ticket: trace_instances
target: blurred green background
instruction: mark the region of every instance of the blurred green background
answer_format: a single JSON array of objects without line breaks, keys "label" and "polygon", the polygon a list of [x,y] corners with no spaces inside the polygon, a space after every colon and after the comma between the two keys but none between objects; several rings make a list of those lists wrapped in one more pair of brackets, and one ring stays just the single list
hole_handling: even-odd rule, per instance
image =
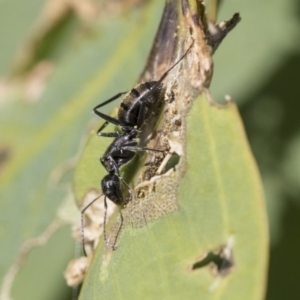
[{"label": "blurred green background", "polygon": [[[130,88],[142,70],[158,25],[163,7],[162,1],[147,1],[147,5],[142,1],[89,1],[70,4],[63,1],[52,2],[32,0],[24,2],[16,0],[1,0],[0,5],[0,39],[1,43],[0,64],[0,182],[1,202],[0,212],[1,270],[0,279],[2,283],[23,242],[42,233],[57,216],[67,224],[73,218],[62,216],[66,209],[58,209],[63,201],[70,198],[70,183],[72,179],[72,163],[68,164],[70,158],[76,158],[83,145],[88,130],[94,126],[96,119],[90,112],[94,105],[119,92]],[[228,93],[238,104],[250,143],[261,172],[266,195],[271,237],[270,260],[267,299],[299,299],[300,289],[298,272],[300,241],[297,235],[300,225],[299,183],[300,179],[300,124],[298,120],[300,64],[300,2],[296,0],[252,1],[229,0],[221,2],[218,21],[229,19],[236,12],[241,13],[242,21],[225,39],[214,57],[215,69],[211,90],[213,97],[221,102]],[[72,292],[65,284],[62,274],[69,260],[74,257],[74,243],[70,235],[70,225],[61,228],[45,246],[38,247],[31,252],[13,286],[12,295],[17,299],[52,299],[70,299]],[[120,39],[127,46],[122,49],[118,47]],[[106,71],[107,77],[94,75]],[[124,52],[127,59],[125,63],[121,58]]]}]

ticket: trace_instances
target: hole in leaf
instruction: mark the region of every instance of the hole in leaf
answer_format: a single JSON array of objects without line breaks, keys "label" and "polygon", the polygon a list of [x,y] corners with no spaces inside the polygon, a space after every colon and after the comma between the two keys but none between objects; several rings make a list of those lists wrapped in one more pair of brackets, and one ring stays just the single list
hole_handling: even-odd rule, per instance
[{"label": "hole in leaf", "polygon": [[193,270],[205,267],[209,265],[213,265],[213,267],[216,271],[217,270],[218,275],[225,275],[229,272],[233,265],[233,261],[222,257],[221,256],[220,254],[216,254],[212,252],[209,252],[205,258],[200,261],[195,263],[192,267],[192,271]]},{"label": "hole in leaf", "polygon": [[179,162],[180,158],[180,156],[176,154],[173,154],[172,156],[167,163],[163,172],[164,173],[165,173],[176,166]]},{"label": "hole in leaf", "polygon": [[215,251],[212,251],[208,252],[206,256],[201,260],[193,264],[192,269],[193,270],[194,270],[208,266],[212,268],[213,273],[220,276],[224,276],[228,274],[232,269],[234,265],[233,255],[232,251],[233,241],[233,236],[228,239],[227,245],[222,247]]}]

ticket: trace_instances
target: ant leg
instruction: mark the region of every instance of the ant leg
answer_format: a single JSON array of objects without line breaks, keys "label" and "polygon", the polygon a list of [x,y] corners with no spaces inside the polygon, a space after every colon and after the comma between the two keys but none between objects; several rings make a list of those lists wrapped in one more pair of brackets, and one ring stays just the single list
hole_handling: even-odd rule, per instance
[{"label": "ant leg", "polygon": [[84,217],[83,219],[85,211],[97,200],[104,194],[101,194],[101,195],[97,197],[88,204],[81,212],[81,235],[83,248],[83,252],[86,257],[87,257],[87,254],[85,250],[85,246],[84,231]]},{"label": "ant leg", "polygon": [[[96,106],[93,110],[95,114],[96,114],[107,122],[114,124],[119,126],[120,124],[118,120],[103,113],[97,110],[98,109],[103,106],[104,106],[109,103],[117,99],[124,94],[128,93],[127,92],[123,92],[118,94],[104,102]],[[98,131],[98,132],[105,128],[107,124],[105,125],[103,125]]]},{"label": "ant leg", "polygon": [[104,201],[105,209],[104,220],[103,229],[103,233],[104,239],[106,246],[112,249],[112,250],[116,250],[117,248],[116,244],[120,233],[123,225],[124,220],[121,210],[120,213],[120,217],[121,221],[120,226],[116,235],[115,238],[114,244],[110,244],[108,240],[107,241],[106,228],[107,208],[107,205],[106,196]]},{"label": "ant leg", "polygon": [[96,106],[93,110],[95,111],[97,109],[104,106],[113,101],[117,99],[128,92],[123,92],[116,94],[116,95],[109,99]]},{"label": "ant leg", "polygon": [[145,120],[145,115],[146,111],[145,109],[145,105],[143,101],[141,101],[140,104],[139,110],[137,118],[137,128],[141,128]]},{"label": "ant leg", "polygon": [[97,134],[97,135],[101,136],[100,132],[110,123],[107,121],[105,121],[103,125],[98,129]]},{"label": "ant leg", "polygon": [[117,233],[115,237],[115,241],[113,245],[114,249],[113,247],[114,250],[118,248],[117,247],[116,245],[120,232],[121,234],[121,230],[123,225],[124,220],[121,210],[120,211],[120,217],[121,221],[120,226]]},{"label": "ant leg", "polygon": [[133,191],[131,189],[128,184],[124,181],[122,177],[121,176],[119,177],[122,182],[126,187],[127,188],[130,195],[129,194],[129,198],[127,198],[126,203],[128,203],[132,198]]},{"label": "ant leg", "polygon": [[99,134],[98,132],[98,136],[105,137],[115,137],[113,138],[119,137],[120,134],[118,132],[114,132],[112,133],[101,133]]},{"label": "ant leg", "polygon": [[[116,119],[112,117],[102,113],[94,109],[95,110],[93,110],[95,114],[96,114],[107,122],[111,123],[115,125],[120,126],[120,122]],[[99,133],[100,128],[98,131]]]},{"label": "ant leg", "polygon": [[169,152],[164,150],[152,149],[144,147],[132,146],[125,146],[121,148],[125,150],[136,151],[147,151],[156,152],[165,153],[169,153]]},{"label": "ant leg", "polygon": [[119,133],[118,132],[112,133],[101,133],[102,130],[106,128],[105,127],[110,123],[107,121],[98,129],[97,134],[98,136],[109,137],[115,137],[119,136]]}]

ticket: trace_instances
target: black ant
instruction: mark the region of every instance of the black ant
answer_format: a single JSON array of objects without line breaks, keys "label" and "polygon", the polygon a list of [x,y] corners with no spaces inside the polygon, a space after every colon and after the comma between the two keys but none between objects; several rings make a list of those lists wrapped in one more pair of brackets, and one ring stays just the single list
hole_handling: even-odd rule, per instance
[{"label": "black ant", "polygon": [[[152,81],[143,83],[134,88],[128,93],[126,92],[120,93],[100,104],[96,106],[93,110],[97,115],[106,121],[99,129],[97,133],[99,136],[115,138],[100,159],[101,162],[109,174],[104,177],[101,182],[102,190],[104,197],[105,214],[104,215],[104,228],[103,232],[106,245],[114,250],[116,245],[112,245],[107,241],[105,228],[107,211],[107,205],[106,198],[108,198],[117,205],[121,206],[127,203],[131,197],[132,192],[126,182],[122,179],[119,168],[132,160],[136,151],[149,151],[166,153],[166,151],[154,149],[150,149],[145,147],[139,147],[138,143],[135,139],[139,137],[140,130],[155,108],[158,104],[163,88],[162,82],[173,68],[186,57],[193,45],[194,40],[185,53],[180,57],[178,61],[163,74],[158,81]],[[109,116],[97,110],[98,109],[117,99],[124,94],[127,94],[120,105],[118,113],[118,119]],[[102,130],[110,123],[119,126],[123,132],[122,133],[116,132],[102,133]],[[122,193],[121,181],[126,186],[130,194],[128,199],[124,201]],[[87,208],[99,198],[100,196],[95,199],[82,210],[82,238],[84,246],[83,223],[83,215]]]}]

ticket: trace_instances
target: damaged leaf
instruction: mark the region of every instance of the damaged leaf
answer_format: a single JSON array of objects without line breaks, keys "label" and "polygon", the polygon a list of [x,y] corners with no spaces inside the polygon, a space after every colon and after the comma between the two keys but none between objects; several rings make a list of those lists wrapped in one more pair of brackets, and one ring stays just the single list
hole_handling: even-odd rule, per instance
[{"label": "damaged leaf", "polygon": [[[122,211],[122,219],[118,219],[109,226],[111,239],[117,239],[118,248],[115,252],[99,243],[81,291],[81,299],[92,299],[99,295],[106,299],[212,299],[221,297],[227,299],[242,299],[247,295],[248,299],[260,299],[264,296],[267,261],[267,226],[262,189],[258,172],[248,144],[236,106],[230,101],[223,106],[217,104],[211,99],[208,89],[212,74],[212,54],[229,31],[224,30],[215,40],[208,29],[204,13],[204,8],[198,1],[167,1],[162,20],[147,66],[139,81],[147,81],[159,77],[194,40],[194,44],[191,52],[178,68],[165,81],[165,104],[162,115],[148,133],[153,132],[150,142],[141,133],[141,143],[146,143],[149,148],[168,148],[177,153],[179,159],[165,172],[156,174],[165,160],[152,152],[148,154],[143,166],[136,170],[131,166],[124,172],[136,172],[131,183],[134,188],[134,197]],[[224,248],[223,255],[225,262],[218,267],[223,276],[210,272],[209,268],[193,268],[199,259],[215,249]],[[235,14],[224,26],[232,29],[239,20],[239,15]]]},{"label": "damaged leaf", "polygon": [[[206,95],[201,95],[194,103],[186,118],[186,173],[178,183],[179,191],[176,201],[179,207],[178,212],[167,215],[159,221],[138,229],[128,226],[124,229],[118,249],[112,253],[102,248],[97,251],[82,290],[82,299],[95,297],[99,293],[105,298],[117,299],[120,294],[125,298],[149,298],[162,297],[168,299],[198,298],[205,299],[219,298],[220,294],[227,299],[250,299],[262,299],[264,294],[267,259],[267,225],[261,184],[257,169],[248,145],[236,106],[231,102],[221,108],[210,104]],[[193,265],[201,255],[227,243],[228,239],[233,239],[232,252],[234,259],[234,267],[228,275],[215,284],[216,277],[212,275],[209,268],[200,268],[192,270]]]}]

